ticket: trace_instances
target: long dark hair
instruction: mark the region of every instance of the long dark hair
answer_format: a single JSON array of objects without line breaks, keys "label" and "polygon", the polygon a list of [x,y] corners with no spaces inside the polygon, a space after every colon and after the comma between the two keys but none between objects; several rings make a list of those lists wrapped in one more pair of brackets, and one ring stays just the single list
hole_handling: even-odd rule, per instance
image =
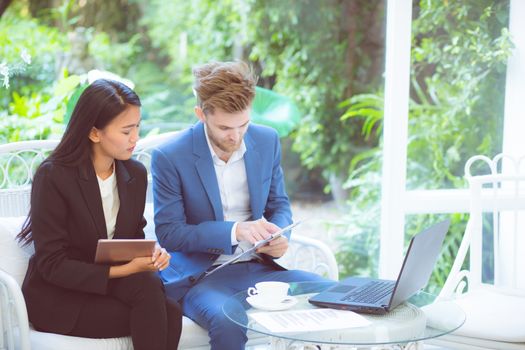
[{"label": "long dark hair", "polygon": [[[89,134],[93,128],[102,129],[106,127],[112,120],[126,109],[130,105],[141,106],[140,99],[134,91],[122,83],[112,80],[102,79],[98,79],[86,88],[81,95],[75,107],[70,120],[60,142],[48,158],[43,161],[43,163],[48,162],[58,163],[65,166],[75,166],[83,162],[91,156],[92,143],[89,138]],[[20,232],[17,236],[17,240],[25,245],[30,244],[33,240],[31,233],[31,209]],[[35,177],[39,173],[40,167],[36,171]]]}]

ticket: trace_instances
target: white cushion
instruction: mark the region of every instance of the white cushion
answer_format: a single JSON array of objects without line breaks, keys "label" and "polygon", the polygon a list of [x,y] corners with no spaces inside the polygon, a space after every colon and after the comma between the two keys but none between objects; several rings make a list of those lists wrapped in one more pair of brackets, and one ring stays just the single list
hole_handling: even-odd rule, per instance
[{"label": "white cushion", "polygon": [[433,328],[443,330],[450,330],[455,328],[463,322],[465,318],[465,314],[458,304],[453,301],[439,301],[431,304],[426,305],[421,308],[425,314],[427,319],[427,325]]},{"label": "white cushion", "polygon": [[519,343],[499,342],[483,339],[466,337],[452,334],[449,334],[444,336],[427,341],[435,345],[439,346],[439,349],[470,350],[525,350],[525,343]]},{"label": "white cushion", "polygon": [[[132,342],[130,337],[102,339],[94,339],[61,335],[59,334],[40,332],[31,329],[30,337],[33,349],[44,350],[68,350],[72,349],[79,350],[133,350]],[[204,347],[209,346],[209,338],[207,332],[190,319],[183,316],[183,330],[179,345],[179,349],[186,349]]]},{"label": "white cushion", "polygon": [[192,320],[185,316],[183,318],[183,329],[179,343],[179,349],[185,349],[203,347],[209,346],[209,339],[207,331],[201,327]]},{"label": "white cushion", "polygon": [[133,350],[132,342],[130,337],[113,338],[103,339],[96,339],[68,336],[51,333],[40,332],[33,330],[30,333],[31,349],[44,350],[95,350]]},{"label": "white cushion", "polygon": [[467,293],[456,299],[457,304],[466,312],[466,321],[464,325],[453,334],[468,337],[507,342],[514,342],[518,343],[525,342],[525,297],[521,297],[499,293],[489,290],[481,290],[473,292]]},{"label": "white cushion", "polygon": [[27,269],[29,257],[34,253],[32,244],[21,249],[15,239],[16,235],[20,232],[21,227],[26,217],[24,215],[19,217],[4,217],[0,218],[0,268],[10,274],[17,282],[21,286]]}]

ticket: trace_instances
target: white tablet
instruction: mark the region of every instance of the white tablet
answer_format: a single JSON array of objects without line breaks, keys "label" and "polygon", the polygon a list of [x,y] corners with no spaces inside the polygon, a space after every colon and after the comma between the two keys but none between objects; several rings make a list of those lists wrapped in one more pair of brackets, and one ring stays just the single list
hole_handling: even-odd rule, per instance
[{"label": "white tablet", "polygon": [[128,262],[137,257],[144,257],[151,256],[154,250],[156,242],[155,240],[137,239],[99,239],[98,241],[95,259],[95,263],[107,263]]}]

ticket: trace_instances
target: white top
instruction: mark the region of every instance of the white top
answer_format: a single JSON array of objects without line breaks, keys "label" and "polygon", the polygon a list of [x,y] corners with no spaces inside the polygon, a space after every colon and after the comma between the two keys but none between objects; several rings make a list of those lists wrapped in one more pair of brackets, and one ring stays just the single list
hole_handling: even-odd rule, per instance
[{"label": "white top", "polygon": [[107,179],[103,180],[97,176],[97,178],[100,190],[103,208],[104,216],[106,224],[107,233],[108,239],[112,239],[114,235],[115,230],[116,220],[118,213],[120,205],[120,200],[118,194],[117,183],[115,173],[115,169],[113,165],[113,172]]},{"label": "white top", "polygon": [[[245,144],[243,140],[238,150],[234,151],[227,162],[222,161],[214,150],[209,140],[207,131],[205,126],[205,135],[212,157],[219,188],[224,219],[226,221],[234,221],[236,222],[232,228],[231,233],[231,240],[232,246],[238,245],[233,255],[221,254],[213,264],[220,264],[241,253],[253,245],[245,241],[239,243],[236,239],[235,232],[238,222],[244,222],[251,218],[251,214],[250,199],[244,157],[246,150]],[[250,260],[249,256],[246,260]]]}]

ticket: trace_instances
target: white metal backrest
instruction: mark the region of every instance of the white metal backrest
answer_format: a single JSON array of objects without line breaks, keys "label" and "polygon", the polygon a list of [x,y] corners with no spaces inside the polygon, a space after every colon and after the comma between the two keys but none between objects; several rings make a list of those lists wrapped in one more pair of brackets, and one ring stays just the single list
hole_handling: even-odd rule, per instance
[{"label": "white metal backrest", "polygon": [[0,146],[0,216],[18,216],[27,214],[29,206],[31,185],[34,172],[39,165],[58,144],[59,140],[36,140],[11,143]]},{"label": "white metal backrest", "polygon": [[180,131],[174,131],[156,135],[148,136],[138,141],[134,156],[135,159],[143,163],[148,171],[148,185],[146,198],[146,202],[153,202],[152,185],[152,178],[150,173],[151,165],[151,153],[152,149],[156,147],[177,135]]},{"label": "white metal backrest", "polygon": [[151,150],[156,147],[177,135],[180,131],[173,131],[147,137],[139,140],[137,144],[136,150],[134,154],[134,158],[141,162],[145,165],[149,173],[150,166],[151,154]]},{"label": "white metal backrest", "polygon": [[[59,140],[37,140],[35,141],[24,141],[0,145],[0,217],[5,216],[19,216],[28,214],[30,198],[31,185],[34,173],[39,165],[59,143]],[[149,171],[150,167],[150,155],[151,149],[158,145],[175,136],[178,132],[170,132],[151,136],[138,141],[134,157],[143,163]],[[148,190],[147,201],[151,201],[151,186],[148,186]]]},{"label": "white metal backrest", "polygon": [[[476,156],[469,159],[465,166],[465,176],[469,184],[470,198],[470,215],[462,242],[450,274],[440,295],[445,296],[452,294],[455,288],[463,289],[464,285],[460,280],[467,278],[469,290],[487,286],[487,282],[482,280],[483,266],[483,230],[493,234],[494,286],[498,288],[511,290],[525,289],[524,269],[525,259],[525,158],[514,159],[501,153],[492,159],[485,156]],[[484,175],[473,175],[473,167],[475,165],[484,165],[489,169],[489,173]],[[468,270],[461,270],[468,250],[470,256]]]}]

